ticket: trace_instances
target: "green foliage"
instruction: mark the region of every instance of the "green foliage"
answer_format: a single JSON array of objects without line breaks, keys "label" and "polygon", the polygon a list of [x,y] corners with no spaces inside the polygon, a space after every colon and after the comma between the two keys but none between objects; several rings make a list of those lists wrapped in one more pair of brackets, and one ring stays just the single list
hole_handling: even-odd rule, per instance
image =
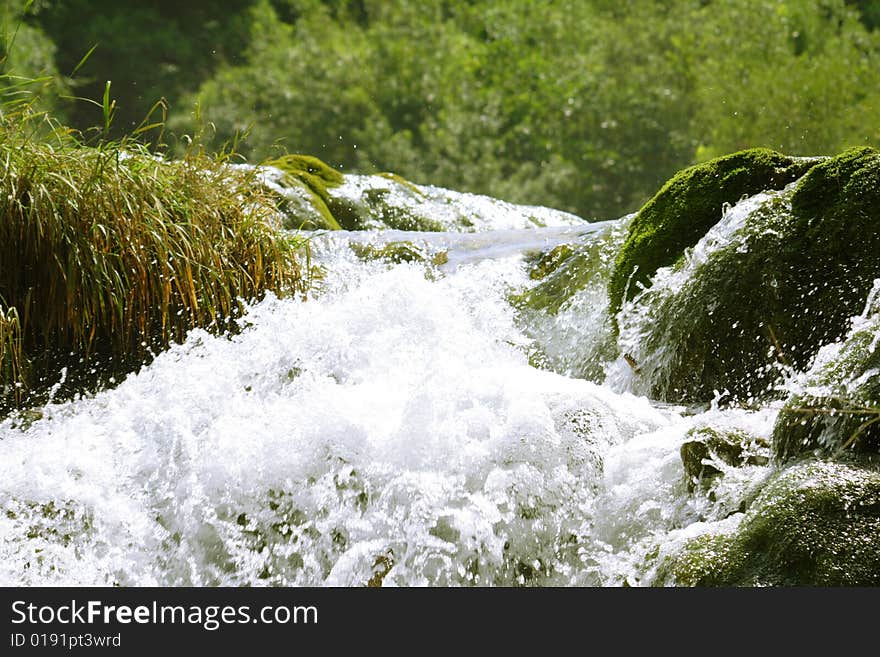
[{"label": "green foliage", "polygon": [[31,8],[31,3],[24,0],[8,0],[0,11],[0,112],[7,113],[16,106],[26,105],[43,111],[54,109],[60,95],[66,93],[66,84],[59,76],[55,63],[56,47],[42,30],[24,22],[26,14]]},{"label": "green foliage", "polygon": [[436,265],[443,264],[447,257],[445,252],[439,252],[432,257],[422,249],[410,242],[391,242],[381,246],[352,242],[350,247],[357,257],[364,261],[379,260],[393,264],[408,263],[431,263]]},{"label": "green foliage", "polygon": [[764,146],[794,155],[819,155],[839,152],[843,147],[878,143],[877,117],[880,106],[878,87],[878,33],[867,33],[858,13],[841,0],[811,0],[765,3],[712,1],[693,14],[692,32],[696,52],[709,53],[697,67],[698,83],[695,90],[702,136],[702,158],[753,146]]},{"label": "green foliage", "polygon": [[[31,22],[42,29],[57,46],[55,61],[58,70],[67,75],[79,68],[72,81],[76,97],[92,100],[100,98],[107,80],[111,81],[118,100],[117,118],[109,134],[115,139],[130,134],[141,122],[157,101],[164,97],[172,102],[213,74],[221,63],[236,58],[246,46],[250,32],[248,7],[253,0],[226,0],[221,8],[215,3],[197,1],[145,0],[134,4],[103,0],[45,0],[36,5],[36,15]],[[67,101],[60,107],[73,126],[82,130],[89,129],[101,120],[93,102]],[[94,47],[94,51],[80,67],[81,59]]]},{"label": "green foliage", "polygon": [[[489,195],[518,203],[547,205],[589,217],[611,218],[638,208],[678,169],[722,154],[757,146],[797,155],[832,154],[852,145],[880,145],[880,34],[875,0],[692,1],[675,3],[559,0],[548,4],[527,0],[446,0],[440,4],[402,0],[235,0],[218,11],[212,3],[148,0],[132,7],[108,0],[40,0],[20,27],[21,71],[53,69],[70,75],[93,46],[98,46],[73,77],[74,95],[97,100],[110,79],[117,104],[110,137],[130,132],[162,97],[170,108],[169,127],[178,135],[204,132],[214,149],[240,142],[240,152],[255,161],[290,152],[312,153],[339,171],[369,173],[392,169],[410,180]],[[63,112],[82,131],[101,120],[97,108],[90,102],[59,102],[57,92],[48,105]],[[190,112],[200,99],[202,111]]]},{"label": "green foliage", "polygon": [[[298,21],[295,27],[281,21],[269,1],[260,1],[249,10],[249,44],[242,52],[243,64],[222,66],[199,90],[206,120],[215,128],[214,144],[219,145],[247,132],[247,139],[239,145],[242,154],[258,161],[285,152],[314,153],[331,166],[352,168],[358,161],[352,157],[356,134],[372,111],[371,89],[364,85],[364,61],[368,61],[365,36],[357,30],[333,21],[324,7],[317,7]],[[179,131],[194,130],[196,126],[189,117],[180,112],[169,120],[170,127]],[[183,102],[183,107],[192,106],[194,96]]]},{"label": "green foliage", "polygon": [[848,4],[856,6],[859,11],[861,21],[868,29],[873,30],[880,27],[880,0],[848,0]]},{"label": "green foliage", "polygon": [[725,156],[679,172],[642,208],[631,226],[629,235],[618,257],[609,287],[612,312],[620,310],[627,289],[626,300],[631,299],[641,286],[646,288],[657,269],[674,263],[687,247],[691,247],[714,225],[721,219],[723,207],[734,203],[745,196],[751,196],[765,190],[779,190],[802,175],[814,163],[799,161],[766,149],[752,149]]},{"label": "green foliage", "polygon": [[[842,1],[677,3],[673,8],[656,3],[557,2],[550,5],[519,0],[498,3],[454,1],[428,6],[399,0],[380,3],[256,2],[253,34],[242,61],[225,68],[199,90],[207,118],[217,127],[218,144],[251,127],[244,146],[253,158],[269,157],[279,142],[287,149],[315,153],[335,167],[366,172],[393,168],[409,179],[496,196],[516,202],[544,204],[590,216],[612,217],[641,205],[668,175],[693,161],[751,146],[767,146],[798,154],[833,152],[849,144],[880,143],[876,120],[880,41]],[[192,129],[179,114],[177,128]]]}]

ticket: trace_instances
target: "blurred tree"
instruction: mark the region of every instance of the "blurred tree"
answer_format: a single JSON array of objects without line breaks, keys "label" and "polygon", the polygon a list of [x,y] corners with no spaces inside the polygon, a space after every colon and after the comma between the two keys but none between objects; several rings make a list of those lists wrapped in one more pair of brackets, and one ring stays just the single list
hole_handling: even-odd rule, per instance
[{"label": "blurred tree", "polygon": [[[98,45],[73,80],[76,95],[93,100],[101,98],[106,81],[112,81],[112,93],[117,102],[116,119],[112,131],[114,135],[124,134],[139,124],[156,101],[163,97],[173,101],[185,91],[194,88],[213,73],[222,62],[235,60],[246,45],[249,37],[248,8],[253,0],[226,0],[220,10],[216,3],[203,0],[143,0],[135,5],[112,0],[42,0],[36,8],[36,22],[58,46],[56,65],[62,73],[69,74],[93,46]],[[100,122],[100,109],[88,103],[78,102],[67,107],[67,113],[74,126],[83,129]]]},{"label": "blurred tree", "polygon": [[[673,172],[699,160],[747,147],[767,146],[793,154],[830,153],[857,144],[880,145],[880,0],[680,0],[440,0],[428,3],[411,0],[230,0],[220,12],[213,3],[145,0],[134,7],[106,0],[37,0],[36,18],[22,34],[31,54],[22,69],[51,70],[52,45],[39,28],[58,46],[54,64],[68,74],[95,43],[98,47],[76,77],[76,94],[98,100],[108,79],[117,102],[116,134],[132,129],[161,96],[171,103],[169,127],[179,134],[201,131],[215,149],[244,135],[239,150],[255,161],[287,150],[311,153],[347,171],[392,170],[414,180],[566,209],[588,217],[615,216],[638,208]],[[67,108],[71,120],[81,129],[101,121],[100,109],[84,102]]]},{"label": "blurred tree", "polygon": [[[26,22],[29,3],[24,0],[6,0],[0,10],[0,74],[7,76],[0,87],[0,101],[7,102],[15,99],[24,100],[35,99],[35,108],[58,114],[58,97],[66,92],[65,80],[59,75],[55,64],[56,46],[42,30]],[[21,85],[24,79],[38,80],[34,83]]]},{"label": "blurred tree", "polygon": [[741,0],[709,3],[694,12],[688,22],[695,30],[693,66],[697,76],[696,98],[699,108],[694,132],[701,141],[699,160],[747,147],[766,146],[791,154],[810,155],[835,153],[850,145],[877,144],[880,139],[880,33],[868,33],[859,21],[859,14],[840,0],[805,0],[756,3]]}]

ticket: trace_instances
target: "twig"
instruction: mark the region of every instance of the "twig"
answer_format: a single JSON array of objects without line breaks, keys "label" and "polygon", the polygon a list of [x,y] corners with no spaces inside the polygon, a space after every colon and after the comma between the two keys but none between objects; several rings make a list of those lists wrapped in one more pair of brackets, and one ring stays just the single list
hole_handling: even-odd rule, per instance
[{"label": "twig", "polygon": [[637,375],[641,375],[642,373],[641,369],[636,361],[629,353],[624,353],[623,357],[626,362]]},{"label": "twig", "polygon": [[783,366],[790,368],[791,364],[787,357],[778,340],[772,326],[769,322],[765,324],[776,352],[777,358]]}]

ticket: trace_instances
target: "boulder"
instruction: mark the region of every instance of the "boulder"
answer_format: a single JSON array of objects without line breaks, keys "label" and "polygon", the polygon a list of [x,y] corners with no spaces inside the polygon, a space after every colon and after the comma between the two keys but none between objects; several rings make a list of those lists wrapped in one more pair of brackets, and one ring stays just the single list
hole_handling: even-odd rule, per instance
[{"label": "boulder", "polygon": [[880,584],[880,475],[876,470],[849,464],[814,461],[794,465],[778,473],[764,489],[738,523],[721,523],[728,530],[718,533],[708,532],[687,541],[675,552],[662,560],[654,579],[655,585],[698,586],[875,586]]},{"label": "boulder", "polygon": [[643,392],[659,399],[675,402],[704,402],[720,396],[748,403],[782,395],[777,385],[785,372],[804,370],[822,346],[841,338],[849,328],[849,320],[862,310],[865,297],[880,272],[880,153],[863,147],[816,164],[799,182],[783,191],[761,194],[735,206],[707,235],[674,266],[657,271],[650,288],[640,293],[618,318],[621,353],[630,353],[643,372]]},{"label": "boulder", "polygon": [[661,189],[639,212],[631,226],[629,235],[616,260],[609,288],[612,313],[619,311],[625,296],[628,300],[637,292],[639,283],[647,287],[658,268],[671,265],[680,257],[686,248],[695,245],[702,236],[721,219],[723,207],[766,190],[779,190],[798,178],[814,163],[810,159],[789,157],[765,148],[755,148],[724,156],[683,170],[670,179]]},{"label": "boulder", "polygon": [[681,458],[690,490],[694,490],[696,485],[708,483],[723,472],[716,466],[721,463],[731,467],[740,467],[748,465],[763,466],[769,463],[769,450],[766,441],[739,430],[721,430],[706,426],[690,430],[680,449]]}]

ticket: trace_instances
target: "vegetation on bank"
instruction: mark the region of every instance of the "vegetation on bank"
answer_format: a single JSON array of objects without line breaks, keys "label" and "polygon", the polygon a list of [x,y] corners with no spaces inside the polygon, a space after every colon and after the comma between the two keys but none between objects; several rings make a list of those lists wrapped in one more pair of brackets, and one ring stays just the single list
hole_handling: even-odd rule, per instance
[{"label": "vegetation on bank", "polygon": [[[301,288],[302,278],[296,256],[297,240],[279,231],[275,198],[255,182],[253,172],[235,168],[195,147],[178,160],[167,161],[132,140],[103,141],[93,146],[83,145],[75,134],[26,109],[5,113],[0,124],[0,362],[2,405],[8,405],[27,389],[40,390],[63,367],[87,371],[93,362],[111,363],[110,374],[138,365],[153,352],[183,337],[192,327],[232,328],[245,300],[257,299],[269,290],[283,295]],[[43,138],[33,136],[35,131],[48,131]]]}]

